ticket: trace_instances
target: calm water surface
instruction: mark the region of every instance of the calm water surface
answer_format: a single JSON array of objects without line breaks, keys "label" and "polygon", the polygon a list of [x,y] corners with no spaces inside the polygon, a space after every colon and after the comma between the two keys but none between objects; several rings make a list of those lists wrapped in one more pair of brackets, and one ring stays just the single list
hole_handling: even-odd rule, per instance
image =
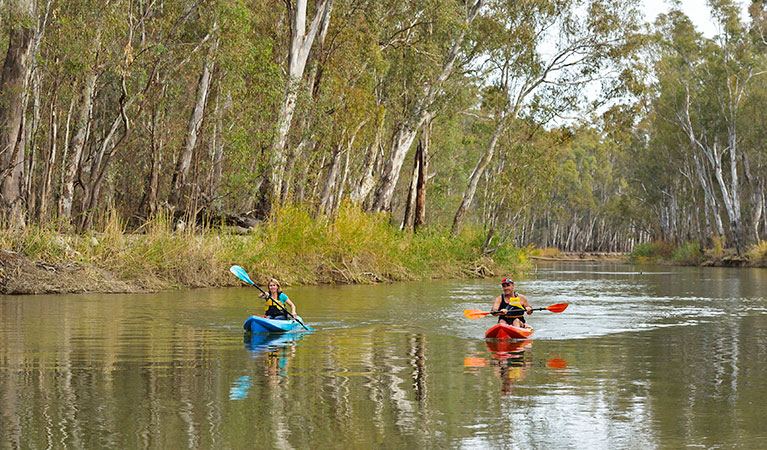
[{"label": "calm water surface", "polygon": [[767,270],[761,269],[638,267],[611,264],[563,263],[545,266],[516,284],[536,308],[566,301],[570,306],[564,313],[536,312],[528,321],[537,329],[530,341],[486,342],[482,336],[495,319],[467,320],[461,312],[469,307],[487,310],[500,290],[497,280],[412,283],[394,285],[286,288],[303,319],[317,331],[279,336],[245,335],[240,327],[247,316],[264,309],[255,289],[239,288],[138,295],[0,296],[0,448],[643,448],[767,448]]}]

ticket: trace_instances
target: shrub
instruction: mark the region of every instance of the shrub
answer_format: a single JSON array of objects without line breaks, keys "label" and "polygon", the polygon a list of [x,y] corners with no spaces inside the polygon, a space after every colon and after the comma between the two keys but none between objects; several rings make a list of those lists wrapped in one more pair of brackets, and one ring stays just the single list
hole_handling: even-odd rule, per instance
[{"label": "shrub", "polygon": [[254,281],[262,283],[273,276],[286,283],[360,283],[474,276],[489,276],[496,272],[510,273],[527,269],[527,251],[503,244],[489,257],[482,252],[486,232],[480,227],[468,226],[454,239],[447,228],[431,227],[416,233],[399,231],[387,214],[370,214],[350,203],[344,203],[335,215],[315,217],[307,205],[281,207],[272,217],[243,236],[213,229],[189,227],[184,231],[174,230],[172,216],[166,212],[161,212],[144,224],[137,233],[126,233],[124,223],[113,210],[96,222],[99,229],[81,235],[61,233],[51,228],[29,227],[21,233],[0,228],[0,246],[13,249],[31,258],[60,263],[74,260],[110,271],[127,280],[133,280],[154,288],[209,286],[233,284],[237,281],[228,271],[229,266],[236,264],[246,267]]},{"label": "shrub", "polygon": [[717,260],[721,259],[724,255],[724,250],[725,236],[717,236],[712,238],[713,247],[706,250],[706,256],[712,259]]},{"label": "shrub", "polygon": [[767,266],[767,241],[761,239],[757,244],[754,245],[748,250],[747,254],[750,264],[763,267]]},{"label": "shrub", "polygon": [[671,258],[674,253],[674,248],[669,244],[663,241],[654,241],[649,243],[637,244],[629,256],[630,260],[637,262],[646,262],[650,260],[667,260]]},{"label": "shrub", "polygon": [[683,264],[694,265],[698,264],[702,261],[703,257],[698,241],[692,241],[686,243],[678,248],[677,248],[672,257],[673,261]]}]

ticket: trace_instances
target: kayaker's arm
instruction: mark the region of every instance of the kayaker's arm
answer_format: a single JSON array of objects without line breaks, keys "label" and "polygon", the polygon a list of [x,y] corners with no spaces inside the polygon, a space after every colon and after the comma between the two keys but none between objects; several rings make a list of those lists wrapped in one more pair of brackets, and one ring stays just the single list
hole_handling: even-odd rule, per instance
[{"label": "kayaker's arm", "polygon": [[504,315],[509,311],[505,310],[507,309],[499,310],[502,300],[501,296],[497,296],[495,299],[491,309],[491,314],[494,315]]},{"label": "kayaker's arm", "polygon": [[532,314],[533,310],[531,306],[524,295],[520,294],[518,294],[519,299],[525,310],[527,314]]},{"label": "kayaker's arm", "polygon": [[292,314],[295,318],[296,314],[296,308],[292,301],[288,298],[286,298],[285,303],[291,307]]}]

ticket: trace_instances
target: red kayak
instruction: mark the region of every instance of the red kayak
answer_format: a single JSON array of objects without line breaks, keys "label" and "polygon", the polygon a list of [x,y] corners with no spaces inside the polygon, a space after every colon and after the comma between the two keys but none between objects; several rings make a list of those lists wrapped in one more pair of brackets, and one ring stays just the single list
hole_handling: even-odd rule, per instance
[{"label": "red kayak", "polygon": [[521,328],[499,323],[487,330],[484,338],[505,339],[524,339],[530,336],[533,332],[533,328]]}]

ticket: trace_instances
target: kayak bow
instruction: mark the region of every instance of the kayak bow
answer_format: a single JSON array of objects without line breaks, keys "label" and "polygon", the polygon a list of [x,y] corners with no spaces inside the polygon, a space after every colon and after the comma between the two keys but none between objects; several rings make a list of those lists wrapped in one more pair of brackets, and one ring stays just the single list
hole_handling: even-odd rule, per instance
[{"label": "kayak bow", "polygon": [[485,338],[504,339],[524,339],[530,336],[533,332],[533,328],[522,328],[504,324],[502,323],[498,323],[486,331]]},{"label": "kayak bow", "polygon": [[[253,315],[247,319],[243,325],[243,328],[247,331],[254,333],[284,333],[293,331],[305,327],[301,323],[293,319],[287,320],[279,320],[269,319],[261,316]],[[310,326],[305,329],[311,330]]]}]

